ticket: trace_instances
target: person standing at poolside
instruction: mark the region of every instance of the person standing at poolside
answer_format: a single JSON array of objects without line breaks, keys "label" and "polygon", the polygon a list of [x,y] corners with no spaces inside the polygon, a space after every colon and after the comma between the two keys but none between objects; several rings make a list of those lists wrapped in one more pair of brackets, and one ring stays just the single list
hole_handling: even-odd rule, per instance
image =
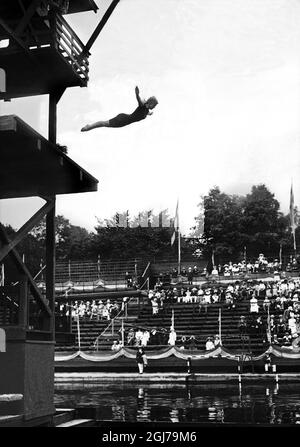
[{"label": "person standing at poolside", "polygon": [[146,355],[144,349],[140,347],[141,348],[138,348],[136,356],[136,361],[138,365],[139,373],[139,374],[143,374],[144,368],[148,364]]}]

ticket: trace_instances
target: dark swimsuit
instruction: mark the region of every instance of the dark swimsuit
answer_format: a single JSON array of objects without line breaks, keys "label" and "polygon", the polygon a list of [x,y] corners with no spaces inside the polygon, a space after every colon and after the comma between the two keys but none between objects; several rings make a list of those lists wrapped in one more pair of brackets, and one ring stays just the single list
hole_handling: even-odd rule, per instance
[{"label": "dark swimsuit", "polygon": [[109,120],[109,127],[123,127],[132,123],[135,122],[142,120],[146,118],[148,114],[148,108],[144,105],[139,105],[132,114],[128,114],[122,113],[113,118]]}]

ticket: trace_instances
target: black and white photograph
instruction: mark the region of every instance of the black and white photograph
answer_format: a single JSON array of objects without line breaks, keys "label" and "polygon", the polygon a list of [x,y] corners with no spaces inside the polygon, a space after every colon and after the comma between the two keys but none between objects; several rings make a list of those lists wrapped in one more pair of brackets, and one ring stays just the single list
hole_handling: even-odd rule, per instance
[{"label": "black and white photograph", "polygon": [[300,420],[300,0],[0,0],[0,428],[25,428],[34,443],[37,429],[50,428],[56,439],[69,439],[69,444],[76,443],[76,434],[92,434],[88,445],[201,445],[205,429],[212,437],[225,430],[268,428],[296,430]]}]

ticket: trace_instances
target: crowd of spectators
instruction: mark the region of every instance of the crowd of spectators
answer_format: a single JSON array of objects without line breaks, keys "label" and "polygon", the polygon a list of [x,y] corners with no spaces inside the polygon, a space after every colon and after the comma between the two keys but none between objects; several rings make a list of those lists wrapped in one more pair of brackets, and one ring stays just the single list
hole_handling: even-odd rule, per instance
[{"label": "crowd of spectators", "polygon": [[[293,278],[265,282],[261,280],[247,280],[237,281],[224,285],[210,285],[187,287],[172,287],[164,288],[160,285],[149,291],[149,303],[151,303],[153,317],[159,316],[171,305],[175,303],[192,304],[193,308],[193,315],[207,313],[210,305],[217,305],[225,309],[234,309],[238,307],[238,303],[248,303],[247,315],[242,315],[238,324],[239,334],[261,335],[265,341],[286,346],[291,345],[294,339],[300,336],[300,279]],[[210,337],[209,342],[213,342],[214,337]]]},{"label": "crowd of spectators", "polygon": [[115,300],[113,301],[109,299],[103,300],[90,300],[92,301],[76,300],[72,305],[64,304],[60,304],[59,309],[59,316],[65,316],[75,318],[79,317],[81,320],[93,319],[97,321],[105,320],[109,321],[112,319],[122,311],[123,312],[128,301],[128,297],[124,297],[122,301],[121,305]]},{"label": "crowd of spectators", "polygon": [[[192,267],[188,267],[182,266],[180,270],[180,275],[187,279],[188,283],[192,284],[194,278],[199,277],[206,277],[211,275],[214,277],[224,276],[225,277],[240,277],[247,274],[274,274],[279,273],[283,270],[283,266],[279,259],[267,259],[264,254],[261,253],[256,260],[242,260],[235,263],[231,261],[221,264],[208,266],[201,269],[196,265]],[[284,266],[284,271],[287,272],[299,271],[300,263],[296,258],[291,256],[287,263]],[[166,274],[160,273],[158,277],[158,283],[163,283],[169,279],[178,277],[178,270],[175,266],[171,272],[167,272]]]}]

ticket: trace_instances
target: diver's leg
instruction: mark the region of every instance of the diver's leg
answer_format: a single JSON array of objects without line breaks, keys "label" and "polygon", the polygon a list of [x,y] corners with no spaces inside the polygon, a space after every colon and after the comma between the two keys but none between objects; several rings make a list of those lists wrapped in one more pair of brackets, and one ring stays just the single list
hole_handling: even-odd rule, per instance
[{"label": "diver's leg", "polygon": [[101,127],[110,127],[109,120],[105,121],[98,121],[94,123],[90,124],[89,124],[85,126],[81,129],[81,132],[89,131],[90,130]]}]

